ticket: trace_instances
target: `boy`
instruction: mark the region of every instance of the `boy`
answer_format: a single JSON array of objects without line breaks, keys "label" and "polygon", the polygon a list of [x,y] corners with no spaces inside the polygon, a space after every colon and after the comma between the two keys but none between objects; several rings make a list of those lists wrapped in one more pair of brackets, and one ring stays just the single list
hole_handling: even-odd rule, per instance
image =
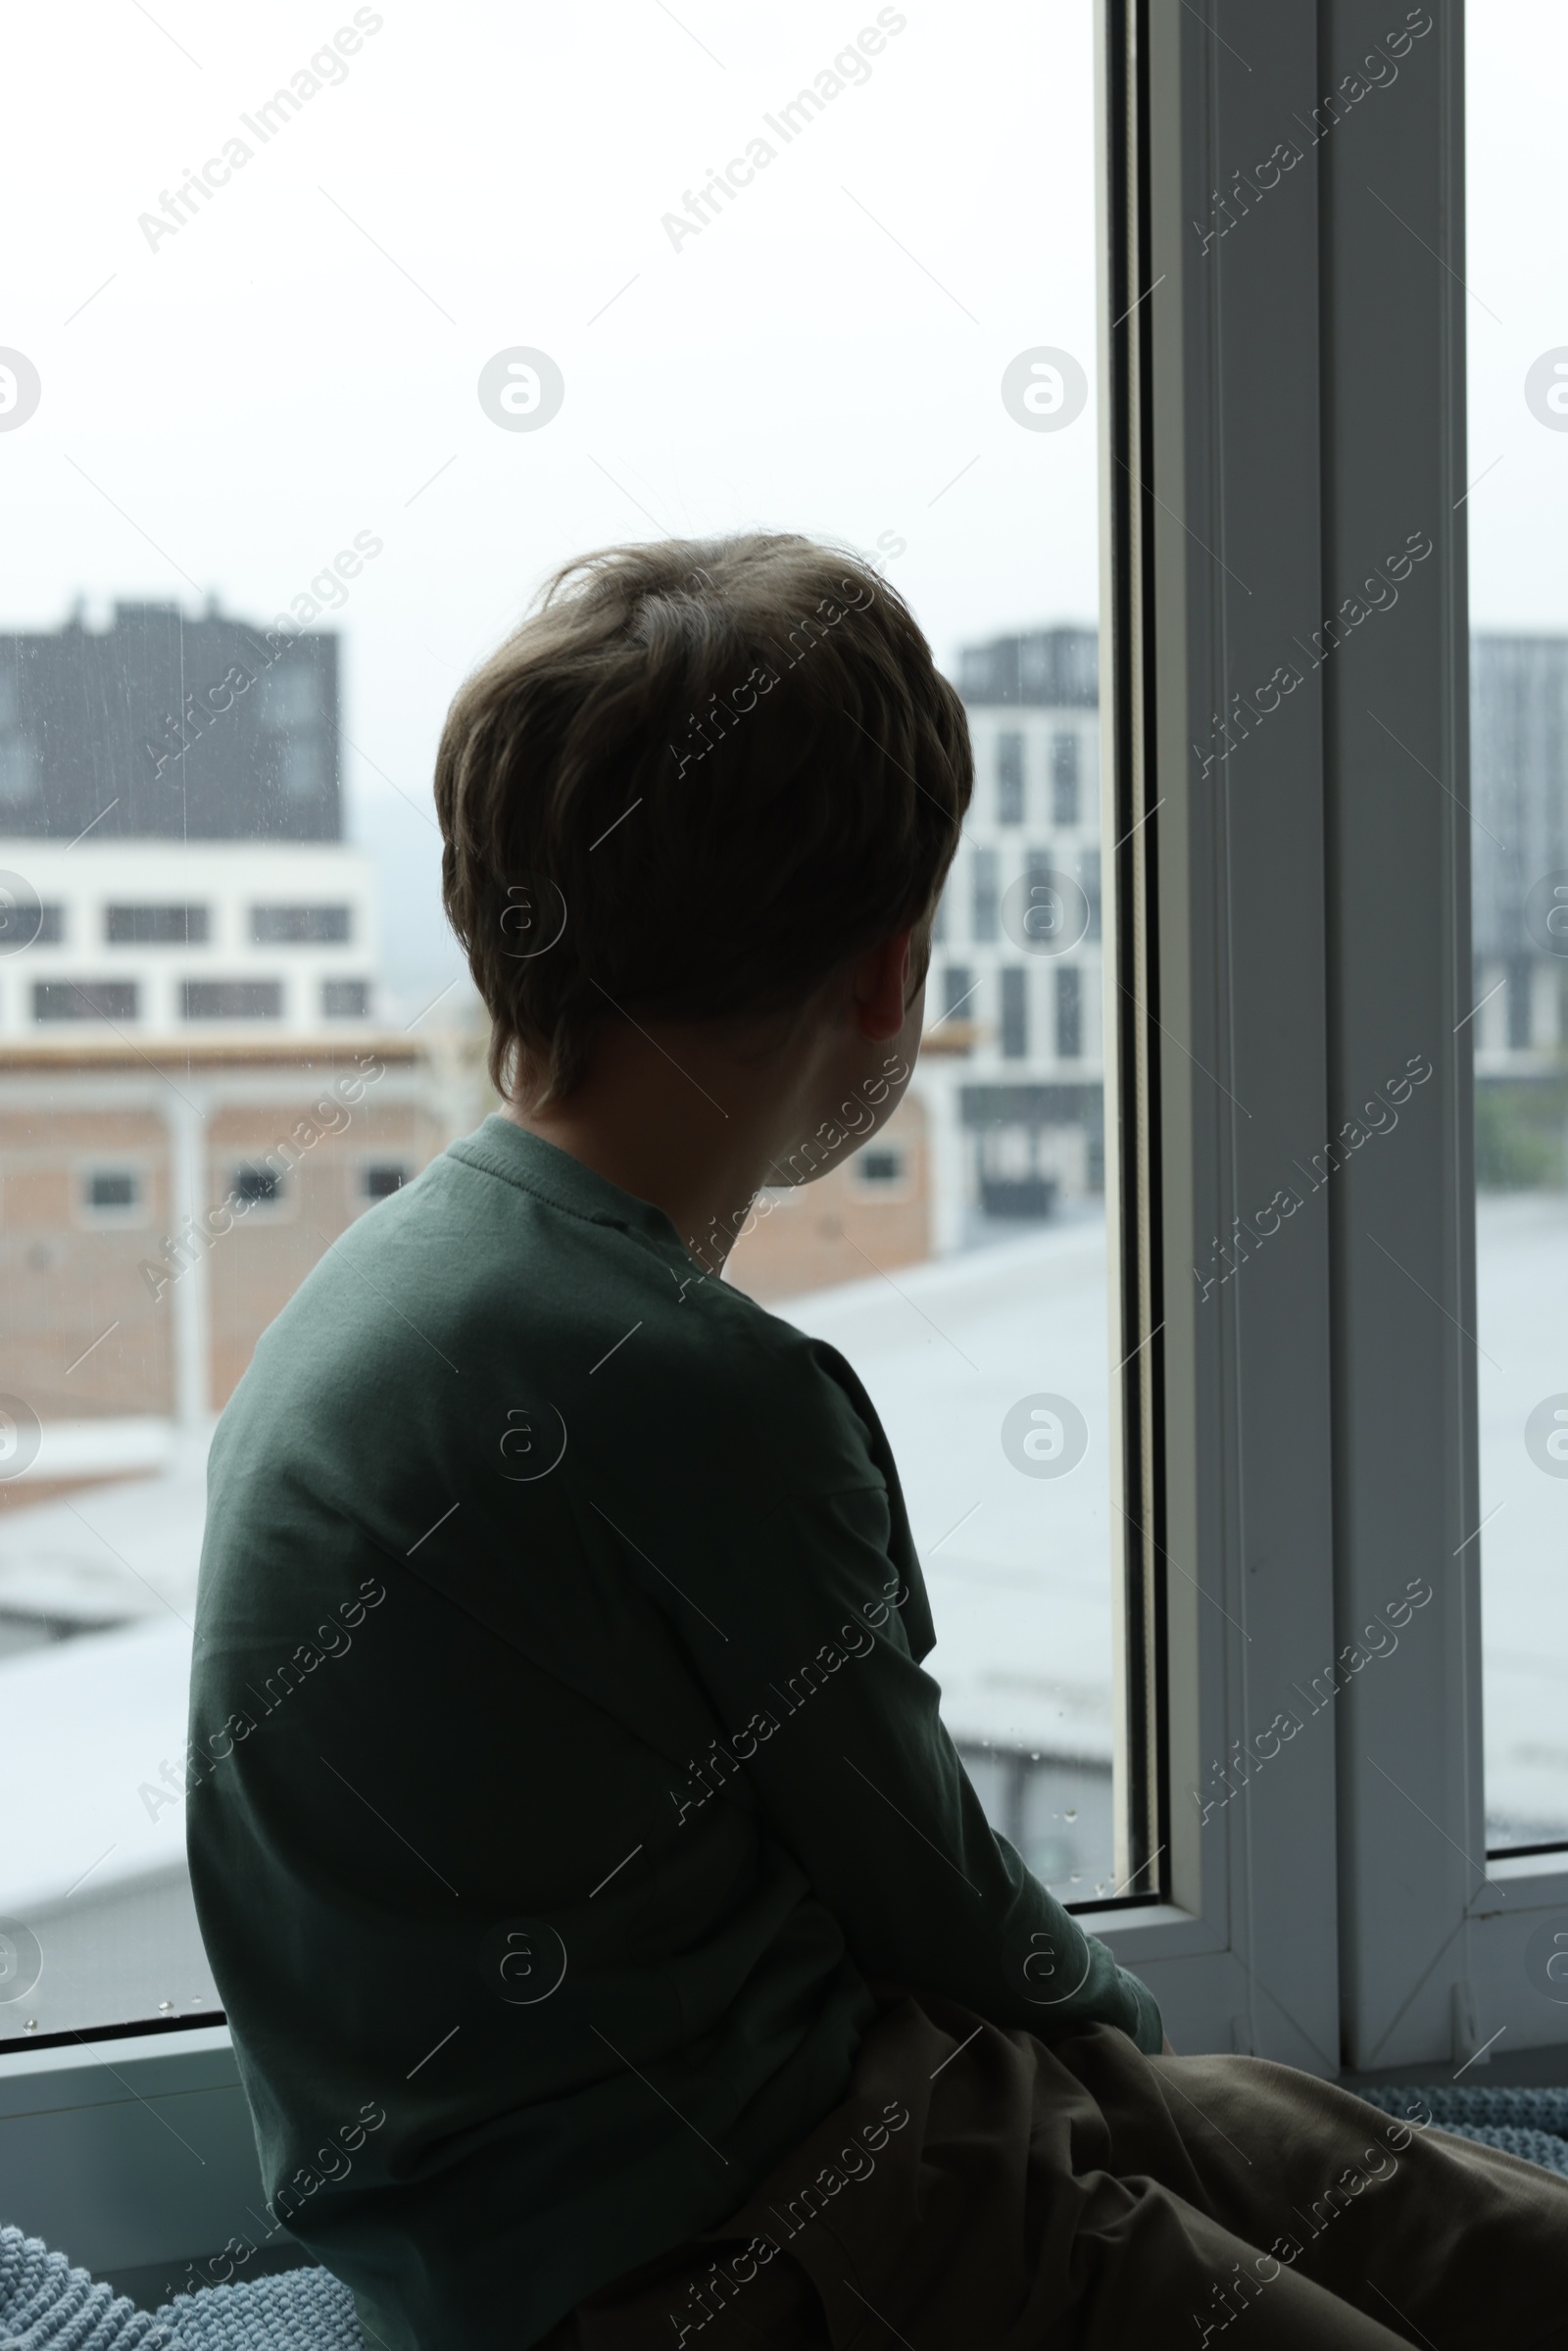
[{"label": "boy", "polygon": [[[1368,2277],[1448,2343],[1467,2309],[1499,2313],[1492,2256],[1508,2251],[1519,2341],[1558,2323],[1567,2211],[1568,2185],[1486,2151],[1416,2135],[1321,2083],[1253,2061],[1164,2058],[1156,2005],[994,1837],[938,1719],[928,1606],[885,1438],[849,1366],[722,1283],[724,1256],[761,1186],[808,1178],[873,1133],[897,1104],[918,1047],[931,917],[972,787],[963,710],[899,598],[858,563],[794,537],[615,549],[572,566],[453,704],[437,763],[446,904],[493,1020],[492,1073],[506,1107],[338,1242],[263,1341],[215,1441],[193,1690],[192,1876],[278,2217],[353,2286],[368,2337],[398,2351],[671,2344],[1136,2345],[1211,2332],[1266,2294],[1269,2342],[1385,2346],[1407,2338]],[[1293,2216],[1390,2128],[1404,2131],[1372,2241],[1358,2213],[1285,2255]],[[1436,2260],[1414,2176],[1470,2217],[1469,2254]]]}]

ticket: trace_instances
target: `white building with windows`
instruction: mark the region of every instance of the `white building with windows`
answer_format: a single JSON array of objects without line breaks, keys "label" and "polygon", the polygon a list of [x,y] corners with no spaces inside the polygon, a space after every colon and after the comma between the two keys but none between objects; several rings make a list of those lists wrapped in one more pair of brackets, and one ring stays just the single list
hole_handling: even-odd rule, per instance
[{"label": "white building with windows", "polygon": [[0,836],[0,1039],[46,1038],[90,1032],[210,1039],[238,1034],[296,1037],[351,1031],[373,1016],[378,949],[373,864],[368,853],[336,841],[121,840],[75,842]]},{"label": "white building with windows", "polygon": [[926,1036],[914,1083],[932,1122],[934,1247],[942,1253],[1093,1200],[1103,1189],[1101,812],[1097,632],[1066,627],[1007,637],[962,651],[959,677],[975,754],[975,793],[938,915],[928,988]]}]

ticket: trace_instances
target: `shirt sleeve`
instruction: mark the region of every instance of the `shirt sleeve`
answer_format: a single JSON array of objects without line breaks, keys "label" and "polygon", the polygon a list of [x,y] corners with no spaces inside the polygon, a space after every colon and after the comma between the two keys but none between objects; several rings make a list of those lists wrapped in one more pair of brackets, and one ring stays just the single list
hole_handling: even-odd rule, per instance
[{"label": "shirt sleeve", "polygon": [[[996,2023],[1052,2039],[1094,2020],[1116,2025],[1150,2055],[1162,2047],[1161,2017],[1152,1994],[1035,1880],[1014,1848],[992,1829],[939,1715],[940,1688],[916,1660],[906,1613],[920,1633],[929,1623],[917,1562],[887,1488],[866,1463],[874,1482],[823,1494],[767,1494],[731,1564],[727,1637],[699,1636],[693,1653],[721,1723],[731,1726],[676,1803],[705,1807],[740,1777],[838,1925],[862,1973],[952,1998]],[[732,1604],[741,1583],[747,1594],[744,1613]]]}]

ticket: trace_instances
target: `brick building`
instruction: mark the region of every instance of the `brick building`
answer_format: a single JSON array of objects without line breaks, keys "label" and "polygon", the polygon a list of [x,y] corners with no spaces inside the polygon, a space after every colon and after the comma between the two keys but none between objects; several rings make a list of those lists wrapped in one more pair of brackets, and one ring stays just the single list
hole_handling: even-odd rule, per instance
[{"label": "brick building", "polygon": [[[77,1480],[162,1466],[173,1430],[201,1431],[233,1392],[260,1336],[326,1248],[353,1220],[415,1176],[449,1137],[428,1054],[409,1036],[372,1034],[305,1051],[281,1040],[172,1048],[101,1039],[0,1044],[0,1331],[15,1457],[0,1470],[0,1503],[31,1500]],[[127,1419],[144,1432],[127,1462]]]}]

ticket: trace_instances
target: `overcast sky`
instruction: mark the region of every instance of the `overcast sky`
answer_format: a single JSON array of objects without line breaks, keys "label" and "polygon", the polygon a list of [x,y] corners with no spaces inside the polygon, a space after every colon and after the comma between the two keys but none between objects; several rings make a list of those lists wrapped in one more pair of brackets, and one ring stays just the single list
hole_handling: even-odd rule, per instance
[{"label": "overcast sky", "polygon": [[[79,593],[98,613],[116,597],[203,598],[265,620],[296,599],[359,531],[384,542],[342,604],[351,822],[382,857],[399,987],[412,997],[446,970],[427,783],[443,708],[463,673],[512,623],[544,574],[573,553],[620,537],[762,523],[837,536],[882,556],[949,664],[960,642],[1012,626],[1094,617],[1098,590],[1094,401],[1061,431],[1024,431],[1002,405],[1002,371],[1025,348],[1067,350],[1094,379],[1093,73],[1090,0],[922,0],[881,11],[881,50],[837,68],[844,88],[787,141],[780,111],[879,20],[867,0],[801,0],[782,13],[726,0],[612,0],[555,10],[465,0],[360,8],[358,51],[310,67],[356,11],[339,0],[278,0],[264,13],[178,0],[87,0],[8,20],[10,104],[0,166],[14,236],[1,339],[36,364],[43,397],[26,426],[0,436],[0,506],[8,553],[0,625],[54,625]],[[1561,533],[1568,439],[1534,420],[1521,394],[1530,361],[1568,337],[1557,113],[1568,78],[1568,13],[1554,0],[1471,12],[1472,475],[1500,458],[1470,499],[1476,617],[1504,625],[1568,627]],[[565,386],[560,413],[541,430],[502,430],[479,405],[481,367],[518,345],[548,353]],[[760,137],[775,153],[703,229],[673,241],[664,218]],[[161,200],[236,137],[252,152],[177,230],[164,234]],[[322,85],[264,140],[264,105],[302,73]]]},{"label": "overcast sky", "polygon": [[[220,595],[227,608],[270,618],[363,529],[384,540],[334,619],[345,634],[347,769],[356,830],[382,850],[409,986],[439,962],[432,829],[424,810],[434,743],[450,693],[562,560],[620,537],[782,525],[902,551],[888,565],[948,661],[962,639],[1015,624],[1095,616],[1097,586],[1094,406],[1061,431],[1021,430],[1001,405],[1002,369],[1023,347],[1062,347],[1093,373],[1092,19],[1083,0],[884,9],[880,50],[838,69],[844,88],[788,142],[764,123],[878,21],[875,0],[798,0],[786,13],[711,0],[603,0],[591,9],[391,4],[361,12],[362,47],[264,143],[245,122],[354,17],[345,0],[282,0],[263,13],[158,0],[92,0],[10,23],[9,214],[28,223],[14,252],[4,341],[34,360],[45,387],[36,416],[0,442],[7,563],[3,622],[51,625],[82,592],[91,612],[117,597]],[[519,345],[547,352],[565,382],[561,413],[541,430],[503,430],[480,409],[477,378],[492,355]],[[137,219],[236,135],[253,153],[175,234],[150,236]],[[662,219],[760,136],[776,151],[713,220],[675,243]]]}]

